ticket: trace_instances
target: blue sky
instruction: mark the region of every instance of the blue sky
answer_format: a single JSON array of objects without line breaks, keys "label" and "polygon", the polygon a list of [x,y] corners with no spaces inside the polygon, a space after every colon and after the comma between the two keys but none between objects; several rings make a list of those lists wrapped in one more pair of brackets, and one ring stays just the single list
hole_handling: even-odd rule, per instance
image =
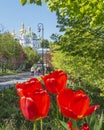
[{"label": "blue sky", "polygon": [[21,24],[24,23],[25,25],[25,29],[27,30],[29,25],[30,27],[31,25],[31,30],[37,34],[38,35],[39,35],[37,27],[38,23],[43,23],[44,27],[44,38],[50,40],[49,36],[50,37],[52,33],[59,33],[59,29],[57,27],[56,29],[57,21],[56,16],[54,11],[52,14],[45,4],[42,6],[32,5],[26,4],[28,5],[23,6],[20,4],[20,0],[0,0],[0,30],[2,24],[5,32],[6,31],[13,32],[14,29],[16,34],[17,33],[18,35],[20,28],[21,30]]}]

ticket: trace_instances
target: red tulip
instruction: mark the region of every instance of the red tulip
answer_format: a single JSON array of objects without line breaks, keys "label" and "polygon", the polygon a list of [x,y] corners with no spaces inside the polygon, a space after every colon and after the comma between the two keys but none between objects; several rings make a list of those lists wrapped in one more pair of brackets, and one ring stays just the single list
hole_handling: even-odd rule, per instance
[{"label": "red tulip", "polygon": [[47,116],[49,110],[50,104],[50,98],[48,94],[45,90],[40,89],[40,90],[35,91],[34,93],[28,96],[27,95],[25,96],[20,97],[20,108],[25,118],[31,121],[32,121],[44,118]]},{"label": "red tulip", "polygon": [[20,83],[16,84],[16,86],[17,92],[20,97],[20,108],[25,118],[32,121],[42,118],[45,118],[47,115],[49,110],[50,104],[50,98],[47,92],[45,91],[47,90],[43,90],[42,87],[40,80],[39,82],[38,79],[34,78],[32,78],[28,81],[23,83]]},{"label": "red tulip", "polygon": [[[72,121],[68,121],[67,125],[68,123],[68,127],[70,130],[80,130],[77,128],[72,129],[74,128],[73,127]],[[83,124],[82,128],[80,129],[82,130],[90,130],[90,128],[88,124]]]},{"label": "red tulip", "polygon": [[58,94],[60,95],[57,95],[57,102],[62,113],[65,117],[71,118],[76,119],[74,120],[80,119],[86,116],[88,116],[93,113],[96,109],[100,107],[99,105],[90,106],[90,100],[89,98],[84,91],[80,90],[79,90],[75,92],[73,90],[69,89],[65,89]]},{"label": "red tulip", "polygon": [[82,129],[80,130],[90,130],[90,128],[88,124],[83,124]]},{"label": "red tulip", "polygon": [[68,121],[68,126],[70,130],[78,130],[80,129],[76,128],[73,129],[72,122],[73,121]]},{"label": "red tulip", "polygon": [[68,126],[70,130],[73,130],[72,126],[72,122],[70,121],[68,121]]},{"label": "red tulip", "polygon": [[61,70],[58,71],[58,70],[54,71],[53,72],[49,74],[44,76],[42,74],[41,78],[43,79],[46,89],[51,93],[54,94],[58,94],[61,90],[65,89],[67,80],[67,74]]},{"label": "red tulip", "polygon": [[35,78],[31,78],[29,81],[22,83],[18,83],[16,84],[16,88],[17,92],[20,97],[30,95],[31,93],[35,93],[33,92],[40,89],[42,89],[42,86],[40,81],[37,81],[39,80]]}]

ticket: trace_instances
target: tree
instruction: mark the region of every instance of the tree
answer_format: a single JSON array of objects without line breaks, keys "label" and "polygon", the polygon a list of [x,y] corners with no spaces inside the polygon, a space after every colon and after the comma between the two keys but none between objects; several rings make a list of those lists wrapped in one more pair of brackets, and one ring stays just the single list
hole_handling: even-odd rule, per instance
[{"label": "tree", "polygon": [[54,33],[49,37],[55,42],[59,42],[60,40],[61,35],[55,34]]},{"label": "tree", "polygon": [[[74,22],[76,19],[80,20],[84,18],[84,17],[88,17],[86,18],[89,19],[89,22],[91,26],[94,25],[102,24],[104,20],[104,1],[102,0],[44,0],[44,2],[46,2],[48,6],[48,8],[52,11],[57,11],[61,14],[60,15],[68,18],[68,20],[73,21],[74,18]],[[21,4],[24,5],[28,2],[29,4],[33,4],[42,5],[42,0],[20,0]]]},{"label": "tree", "polygon": [[84,26],[78,22],[73,28],[67,29],[66,33],[62,36],[60,40],[60,44],[55,45],[54,51],[52,55],[53,57],[52,56],[53,65],[55,68],[62,69],[68,72],[70,75],[71,76],[82,81],[86,82],[91,85],[94,86],[96,86],[103,90],[104,90],[103,86],[104,82],[104,66],[103,68],[104,62],[104,40],[103,38],[104,34],[104,29],[103,25],[101,28],[100,26],[92,29],[88,27]]},{"label": "tree", "polygon": [[49,41],[47,39],[43,39],[41,43],[41,47],[45,48],[49,48]]},{"label": "tree", "polygon": [[0,65],[1,67],[6,66],[9,68],[7,69],[17,69],[21,67],[25,62],[26,58],[26,54],[24,52],[21,45],[17,42],[19,41],[15,41],[11,34],[7,32],[6,32],[2,34],[0,34],[0,61],[1,65]]},{"label": "tree", "polygon": [[26,67],[27,68],[32,68],[30,67],[34,65],[33,64],[37,63],[39,61],[40,57],[40,55],[34,50],[30,47],[24,47],[24,50],[27,56]]}]

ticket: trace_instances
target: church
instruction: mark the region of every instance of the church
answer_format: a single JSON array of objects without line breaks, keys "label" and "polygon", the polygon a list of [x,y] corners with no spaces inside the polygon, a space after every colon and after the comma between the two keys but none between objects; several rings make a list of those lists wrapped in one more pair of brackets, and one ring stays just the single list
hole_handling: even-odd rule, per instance
[{"label": "church", "polygon": [[[38,54],[42,56],[43,59],[41,60],[45,61],[43,63],[45,69],[47,65],[47,67],[50,66],[52,65],[48,62],[51,61],[49,59],[50,57],[48,53],[47,52],[51,50],[48,48],[41,48],[41,39],[42,38],[38,37],[37,36],[33,31],[32,33],[31,28],[29,25],[27,30],[26,31],[25,26],[23,22],[21,25],[21,28],[19,32],[19,35],[17,35],[14,33],[11,34],[13,35],[15,40],[18,40],[21,46],[26,47],[30,47],[34,50],[37,51]],[[37,64],[37,66],[42,66],[42,64],[40,60]]]},{"label": "church", "polygon": [[40,37],[39,39],[35,33],[31,31],[31,27],[29,25],[27,30],[26,31],[24,24],[25,23],[22,23],[21,28],[19,32],[19,35],[18,36],[13,33],[14,37],[14,39],[19,41],[19,42],[23,47],[27,47],[28,46],[32,48],[37,51],[38,51],[39,48],[41,48],[40,43]]}]

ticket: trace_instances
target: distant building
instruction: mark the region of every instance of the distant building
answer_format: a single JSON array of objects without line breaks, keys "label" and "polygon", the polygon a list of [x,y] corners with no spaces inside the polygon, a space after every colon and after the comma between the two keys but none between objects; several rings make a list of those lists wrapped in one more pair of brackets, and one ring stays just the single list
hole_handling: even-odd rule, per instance
[{"label": "distant building", "polygon": [[35,33],[31,31],[31,27],[29,25],[28,30],[27,32],[24,25],[24,23],[22,23],[22,26],[20,30],[19,35],[15,35],[17,34],[13,33],[15,39],[19,41],[21,45],[25,47],[29,46],[35,50],[37,51],[38,48],[39,50],[40,46],[40,40]]},{"label": "distant building", "polygon": [[18,40],[21,46],[26,47],[30,47],[36,51],[37,51],[37,52],[41,57],[40,61],[36,64],[37,67],[41,67],[41,69],[43,64],[44,68],[44,71],[46,71],[46,67],[47,68],[51,67],[50,60],[50,54],[47,53],[51,50],[48,48],[41,48],[41,42],[40,44],[41,40],[41,39],[42,38],[38,37],[37,36],[33,31],[32,33],[31,28],[29,25],[27,30],[26,31],[24,24],[25,23],[22,23],[21,28],[18,35],[14,32],[11,34],[13,35],[15,40]]},{"label": "distant building", "polygon": [[12,34],[14,36],[15,40],[18,40],[20,44],[24,47],[30,47],[37,51],[38,53],[38,54],[42,55],[42,49],[43,49],[43,55],[47,53],[48,50],[49,52],[49,48],[45,48],[41,48],[41,46],[40,41],[41,41],[39,37],[37,37],[37,36],[33,31],[32,33],[31,28],[29,25],[27,31],[26,30],[23,22],[21,25],[21,28],[18,35],[16,35],[14,31]]},{"label": "distant building", "polygon": [[42,53],[45,54],[49,51],[51,50],[48,48],[43,48],[43,51],[42,48],[38,48],[37,50],[38,54],[42,55]]}]

